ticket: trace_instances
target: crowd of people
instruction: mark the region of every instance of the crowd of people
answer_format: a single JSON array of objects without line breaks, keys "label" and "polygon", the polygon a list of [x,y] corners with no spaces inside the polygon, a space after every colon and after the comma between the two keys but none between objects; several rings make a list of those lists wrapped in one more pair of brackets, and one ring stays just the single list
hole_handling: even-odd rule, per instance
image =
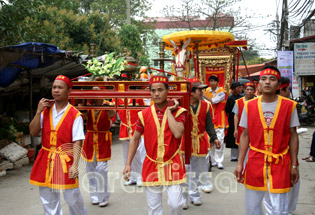
[{"label": "crowd of people", "polygon": [[[297,157],[299,144],[296,129],[299,125],[295,102],[288,99],[290,92],[290,82],[281,76],[277,67],[268,66],[261,71],[259,83],[249,82],[243,86],[238,82],[233,82],[230,87],[232,92],[230,96],[219,84],[219,77],[213,74],[208,78],[209,86],[201,83],[197,77],[188,80],[191,84],[190,110],[180,107],[178,101],[171,103],[167,100],[169,88],[168,78],[162,75],[152,76],[149,81],[149,90],[151,94],[151,102],[147,103],[142,99],[128,99],[128,106],[148,106],[141,111],[133,109],[127,110],[88,110],[82,114],[67,101],[72,87],[72,80],[60,74],[53,83],[52,92],[54,103],[44,98],[39,101],[35,117],[30,124],[31,135],[36,136],[41,132],[42,146],[33,167],[30,178],[30,183],[39,186],[39,193],[45,214],[62,214],[59,190],[63,190],[64,198],[69,207],[70,213],[74,215],[87,214],[79,188],[78,177],[78,163],[81,156],[86,162],[86,171],[89,180],[91,204],[104,207],[108,204],[110,195],[108,188],[108,162],[111,158],[112,133],[109,131],[114,119],[118,114],[120,121],[119,139],[122,143],[125,166],[123,173],[126,186],[135,185],[144,187],[149,215],[163,215],[162,192],[166,190],[168,197],[168,203],[172,215],[178,215],[189,208],[189,202],[196,206],[202,205],[200,190],[208,194],[214,189],[208,173],[209,164],[223,170],[224,152],[225,148],[231,148],[231,162],[237,162],[234,174],[237,181],[245,185],[245,204],[246,214],[263,214],[262,201],[267,214],[289,214],[295,210],[300,184]],[[191,142],[182,138],[187,120],[192,124],[188,129],[191,136]],[[185,164],[185,146],[191,146],[190,165]],[[100,99],[91,101],[91,105],[102,106],[104,101]],[[104,187],[98,187],[98,177],[104,182]],[[314,148],[312,148],[309,159],[314,157]],[[84,118],[86,119],[86,134],[83,127]],[[124,105],[125,101],[118,99],[119,105]],[[101,90],[98,86],[92,90]]]}]

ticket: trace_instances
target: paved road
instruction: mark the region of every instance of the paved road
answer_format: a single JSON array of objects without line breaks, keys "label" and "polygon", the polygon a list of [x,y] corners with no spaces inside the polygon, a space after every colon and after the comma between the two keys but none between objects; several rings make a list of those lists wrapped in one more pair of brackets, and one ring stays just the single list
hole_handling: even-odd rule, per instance
[{"label": "paved road", "polygon": [[[109,205],[105,208],[101,208],[90,204],[88,193],[85,188],[88,185],[84,179],[84,168],[80,168],[80,181],[81,191],[89,214],[97,214],[102,213],[120,215],[138,215],[147,214],[145,195],[142,188],[130,187],[123,186],[121,180],[123,167],[122,148],[121,143],[114,138],[112,149],[112,160],[109,161],[110,183],[112,193],[111,194]],[[211,194],[203,194],[202,199],[202,206],[197,207],[190,204],[188,210],[183,214],[214,214],[218,215],[229,214],[245,214],[244,205],[244,186],[241,184],[237,184],[231,179],[236,163],[230,161],[230,150],[226,148],[225,153],[224,170],[219,170],[213,167],[212,176],[212,182],[215,186]],[[39,199],[38,188],[28,183],[28,180],[32,165],[30,165],[18,170],[12,170],[8,171],[6,176],[0,178],[0,214],[19,215],[36,215],[43,214],[42,206]],[[312,133],[315,131],[315,127],[309,127],[308,132],[300,135],[300,147],[299,156],[300,160],[301,188],[296,212],[294,214],[302,215],[307,214],[315,214],[315,163],[307,163],[300,159],[309,153]],[[163,197],[164,214],[170,214],[167,204],[167,196],[164,192]],[[62,199],[62,206],[64,214],[69,214],[66,203]],[[85,166],[82,161],[81,167]]]}]

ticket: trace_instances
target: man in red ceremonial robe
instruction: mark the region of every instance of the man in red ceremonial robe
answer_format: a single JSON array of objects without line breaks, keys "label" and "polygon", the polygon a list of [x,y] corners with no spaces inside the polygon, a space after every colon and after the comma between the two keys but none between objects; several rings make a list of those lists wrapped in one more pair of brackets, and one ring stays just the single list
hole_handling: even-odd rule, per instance
[{"label": "man in red ceremonial robe", "polygon": [[[117,110],[120,120],[120,128],[119,139],[122,143],[123,148],[124,164],[126,164],[127,154],[130,140],[136,128],[136,124],[139,110]],[[145,152],[144,141],[143,137],[142,137],[135,156],[132,163],[132,169],[133,171],[131,175],[130,180],[124,183],[127,187],[128,185],[137,184],[138,187],[142,186],[142,167],[145,156]],[[128,99],[128,106],[145,106],[143,99]],[[121,99],[119,101],[119,106],[123,106],[125,101]]]},{"label": "man in red ceremonial robe", "polygon": [[[299,124],[296,108],[296,102],[277,95],[276,92],[280,85],[280,72],[276,67],[268,66],[261,71],[259,84],[262,91],[262,96],[244,103],[246,104],[241,117],[240,126],[244,128],[240,138],[240,151],[237,168],[234,173],[238,182],[244,183],[245,187],[245,198],[246,214],[263,215],[262,204],[263,197],[268,196],[271,203],[271,214],[278,215],[289,214],[290,188],[297,183],[299,176],[297,168],[298,137],[296,132],[296,128]],[[250,146],[246,167],[243,173],[243,162],[249,146]]]},{"label": "man in red ceremonial robe", "polygon": [[[298,181],[296,184],[294,184],[290,191],[290,195],[289,212],[292,213],[296,210],[296,206],[297,204],[300,187],[300,177]],[[280,80],[281,84],[279,89],[276,93],[286,98],[289,98],[291,93],[290,90],[290,79],[285,77],[281,77]],[[264,204],[266,211],[266,215],[272,215],[272,208],[269,196],[266,195],[264,199]],[[299,167],[299,163],[297,163],[297,167]]]},{"label": "man in red ceremonial robe", "polygon": [[[101,207],[105,207],[108,203],[110,195],[108,191],[108,166],[107,161],[111,159],[111,154],[112,134],[109,130],[112,122],[111,119],[115,114],[115,111],[111,110],[88,110],[87,115],[86,129],[87,131],[82,149],[81,157],[87,162],[86,167],[86,172],[89,179],[90,193],[90,200],[93,205],[98,205]],[[93,105],[99,106],[103,105],[103,99],[94,99],[92,102]],[[93,90],[102,90],[98,87],[93,87]]]},{"label": "man in red ceremonial robe", "polygon": [[70,79],[60,74],[53,83],[52,90],[52,95],[54,99],[54,103],[47,99],[43,98],[39,101],[38,107],[35,116],[30,124],[30,132],[32,136],[37,136],[41,131],[42,135],[42,147],[35,161],[30,177],[30,183],[39,187],[40,198],[43,206],[45,215],[62,215],[60,197],[60,193],[56,190],[63,190],[64,198],[69,207],[70,215],[83,215],[87,214],[79,188],[78,177],[78,164],[80,157],[82,141],[84,137],[83,121],[82,114],[70,104],[68,102],[68,97],[71,91],[72,83]]},{"label": "man in red ceremonial robe", "polygon": [[239,145],[239,141],[243,128],[239,126],[239,124],[245,103],[246,102],[254,98],[255,86],[255,84],[251,82],[247,82],[244,86],[245,90],[245,96],[235,101],[235,104],[232,111],[235,115],[234,116],[234,137],[236,140],[236,144]]},{"label": "man in red ceremonial robe", "polygon": [[[191,153],[190,165],[186,165],[188,184],[188,194],[187,196],[187,192],[184,192],[184,199],[185,201],[183,207],[184,210],[188,208],[188,196],[189,195],[190,200],[194,205],[199,206],[202,204],[201,199],[201,195],[199,191],[199,186],[201,186],[203,191],[207,193],[211,192],[213,188],[210,178],[208,170],[208,159],[206,159],[210,147],[208,137],[209,134],[210,138],[210,142],[215,144],[219,149],[221,144],[217,137],[215,132],[214,127],[212,120],[212,110],[211,103],[206,102],[202,100],[203,91],[201,91],[207,87],[207,85],[202,84],[198,78],[193,78],[188,80],[192,83],[192,88],[190,106],[190,112],[191,130],[190,130],[192,141],[189,145],[191,145]],[[185,151],[184,142],[181,147],[183,152]]]},{"label": "man in red ceremonial robe", "polygon": [[232,92],[230,96],[228,96],[225,108],[225,111],[228,117],[229,128],[227,129],[226,140],[225,138],[226,143],[225,144],[226,148],[231,148],[231,160],[232,162],[237,161],[238,155],[238,147],[236,144],[236,140],[234,136],[234,114],[233,109],[236,100],[241,98],[243,96],[241,95],[242,85],[238,82],[232,82],[230,88]]},{"label": "man in red ceremonial robe", "polygon": [[[255,98],[255,94],[254,96],[255,90],[255,84],[251,82],[249,82],[244,85],[245,89],[245,96],[237,100],[236,101],[232,111],[234,112],[234,134],[233,134],[236,140],[236,145],[239,145],[239,142],[241,134],[243,130],[243,127],[239,126],[239,121],[240,123],[242,113],[246,102],[250,100]],[[248,154],[247,152],[244,161],[244,169],[248,158]]]},{"label": "man in red ceremonial robe", "polygon": [[276,92],[281,96],[282,96],[286,98],[289,98],[291,93],[290,88],[290,84],[291,82],[289,78],[285,77],[281,77],[281,81],[280,79],[281,84],[279,90]]},{"label": "man in red ceremonial robe", "polygon": [[170,206],[172,215],[181,215],[183,210],[183,200],[181,183],[186,182],[184,162],[180,153],[181,138],[184,131],[185,113],[185,109],[178,106],[178,102],[174,100],[175,104],[171,106],[167,102],[168,86],[168,79],[164,76],[154,76],[150,78],[149,87],[154,104],[138,113],[137,127],[129,145],[127,160],[125,168],[123,172],[125,180],[128,180],[131,172],[131,163],[138,147],[139,141],[142,134],[144,135],[144,141],[146,152],[146,157],[143,164],[142,177],[145,189],[149,215],[158,214],[163,214],[162,201],[162,192],[164,187],[167,191],[168,195],[168,205]]},{"label": "man in red ceremonial robe", "polygon": [[212,166],[216,166],[220,169],[224,168],[223,164],[224,156],[224,145],[225,129],[228,128],[228,120],[227,116],[225,112],[225,107],[227,100],[227,95],[225,91],[222,87],[218,87],[219,80],[217,76],[214,74],[210,76],[208,80],[210,84],[210,87],[206,89],[206,90],[203,96],[205,99],[212,103],[214,110],[214,125],[217,137],[222,144],[220,148],[213,147],[210,154],[211,156]]}]

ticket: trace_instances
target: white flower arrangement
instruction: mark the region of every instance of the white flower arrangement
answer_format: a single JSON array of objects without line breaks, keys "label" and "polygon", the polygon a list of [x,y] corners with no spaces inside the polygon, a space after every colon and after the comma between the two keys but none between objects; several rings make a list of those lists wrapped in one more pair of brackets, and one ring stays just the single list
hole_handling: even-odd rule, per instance
[{"label": "white flower arrangement", "polygon": [[125,68],[126,63],[127,65],[127,61],[122,57],[115,58],[115,53],[113,52],[107,55],[104,55],[105,60],[104,63],[103,63],[96,58],[92,58],[94,59],[88,61],[86,66],[85,67],[92,75],[93,77],[98,76],[108,76],[112,78],[115,75],[121,76],[121,70],[122,72]]}]

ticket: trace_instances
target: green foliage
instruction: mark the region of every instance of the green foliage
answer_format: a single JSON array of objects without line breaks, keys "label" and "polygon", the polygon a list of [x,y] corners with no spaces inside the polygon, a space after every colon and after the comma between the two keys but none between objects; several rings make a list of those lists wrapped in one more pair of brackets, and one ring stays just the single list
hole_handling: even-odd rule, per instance
[{"label": "green foliage", "polygon": [[2,6],[0,13],[0,36],[1,40],[0,44],[1,46],[17,44],[15,41],[21,41],[23,34],[24,27],[19,24],[24,20],[24,17],[29,16],[37,12],[37,8],[41,5],[42,2],[38,0],[10,0],[12,1],[1,2]]},{"label": "green foliage", "polygon": [[[261,64],[268,61],[273,60],[271,59],[261,58],[259,55],[258,50],[256,50],[250,47],[247,51],[242,51],[244,57],[247,65]],[[244,62],[241,56],[240,58],[240,65],[244,65]]]},{"label": "green foliage", "polygon": [[3,36],[2,45],[13,44],[32,41],[36,41],[54,44],[58,46],[61,49],[81,51],[88,53],[88,47],[90,43],[96,43],[97,45],[96,52],[99,54],[110,51],[116,50],[119,42],[116,36],[117,34],[115,29],[110,27],[108,16],[105,14],[101,14],[98,12],[90,12],[88,15],[84,14],[76,14],[73,10],[61,9],[54,7],[43,5],[38,8],[37,13],[26,17],[20,23],[20,25],[23,30],[23,34],[13,37]]},{"label": "green foliage", "polygon": [[113,52],[109,54],[104,56],[106,58],[105,59],[104,63],[99,61],[97,58],[93,58],[93,61],[89,60],[87,63],[86,68],[92,75],[93,76],[106,76],[113,77],[116,75],[120,76],[121,72],[125,69],[125,64],[127,63],[123,57],[115,57],[115,53]]},{"label": "green foliage", "polygon": [[[53,0],[16,0],[0,1],[2,7],[0,10],[0,46],[12,45],[32,41],[50,43],[58,46],[62,49],[82,51],[88,55],[88,48],[90,43],[96,43],[96,55],[120,50],[118,34],[120,28],[125,22],[126,17],[125,12],[126,4],[125,0],[114,0],[110,1],[98,0]],[[150,6],[147,0],[139,0],[135,1],[131,1],[131,17],[141,17]],[[146,26],[138,24],[139,22],[132,18],[132,23],[137,25],[142,34]]]},{"label": "green foliage", "polygon": [[150,59],[148,55],[140,55],[138,58],[138,64],[142,66],[148,66],[149,68],[150,64]]},{"label": "green foliage", "polygon": [[[81,3],[84,8],[85,13],[91,10],[94,11],[98,11],[102,13],[108,14],[110,18],[110,23],[114,26],[122,26],[125,24],[126,20],[126,0],[113,0],[109,1],[99,0],[82,0]],[[145,12],[151,8],[151,6],[148,0],[133,0],[131,1],[130,2],[130,13],[132,21],[132,23],[136,23],[137,21],[132,17],[145,17]]]},{"label": "green foliage", "polygon": [[24,123],[20,122],[16,122],[15,127],[18,132],[23,132],[24,135],[26,135],[30,134],[29,125],[29,123],[27,122]]},{"label": "green foliage", "polygon": [[247,65],[251,65],[260,64],[273,60],[271,59],[263,58],[259,57],[255,57],[257,58],[254,58],[248,61],[246,61]]},{"label": "green foliage", "polygon": [[[255,50],[251,47],[249,47],[248,50],[244,51],[244,49],[242,52],[245,59],[247,65],[249,65],[249,62],[254,59],[259,58],[259,55],[257,50]],[[244,63],[242,58],[240,55],[240,65],[244,65]]]},{"label": "green foliage", "polygon": [[14,122],[13,118],[0,118],[0,140],[4,139],[8,139],[10,141],[15,141],[15,137],[14,135],[17,131],[15,127],[14,126]]},{"label": "green foliage", "polygon": [[123,48],[121,49],[126,48],[132,52],[132,56],[135,58],[137,58],[138,54],[138,52],[142,53],[143,51],[141,38],[140,40],[140,34],[138,31],[136,26],[134,25],[123,25],[123,26],[119,32],[118,37],[119,35],[120,41],[120,47]]}]

